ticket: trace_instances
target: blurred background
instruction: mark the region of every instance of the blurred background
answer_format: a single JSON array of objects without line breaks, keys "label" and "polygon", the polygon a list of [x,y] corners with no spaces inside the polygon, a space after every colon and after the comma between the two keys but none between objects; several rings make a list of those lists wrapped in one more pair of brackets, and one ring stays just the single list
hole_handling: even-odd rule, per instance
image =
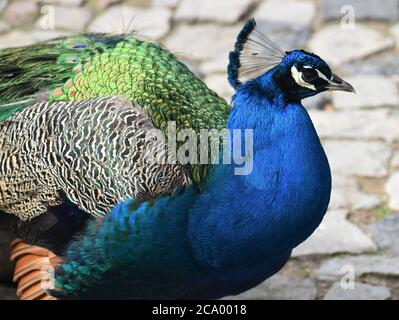
[{"label": "blurred background", "polygon": [[[0,0],[0,48],[24,45],[67,34],[85,31],[96,32],[122,32],[137,30],[139,34],[162,43],[173,52],[189,61],[208,85],[230,102],[232,91],[226,79],[227,56],[233,45],[238,32],[247,18],[255,16],[266,34],[285,50],[304,48],[321,56],[341,75],[355,87],[357,95],[342,93],[324,94],[304,101],[325,147],[333,172],[333,192],[329,210],[322,224],[310,238],[294,251],[292,259],[280,273],[258,287],[243,294],[238,298],[259,299],[399,299],[399,30],[399,0],[131,0]],[[8,235],[0,232],[0,299],[15,299],[15,291],[11,283],[11,266],[8,261]]]}]

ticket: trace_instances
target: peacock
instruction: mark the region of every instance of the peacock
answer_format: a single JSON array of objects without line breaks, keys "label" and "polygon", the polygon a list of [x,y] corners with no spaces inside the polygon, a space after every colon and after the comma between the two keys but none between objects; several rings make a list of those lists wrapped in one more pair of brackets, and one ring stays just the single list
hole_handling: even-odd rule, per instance
[{"label": "peacock", "polygon": [[[300,100],[327,90],[355,91],[352,86],[331,72],[327,63],[316,55],[302,50],[283,52],[260,31],[253,18],[244,25],[229,56],[228,79],[235,90],[231,107],[203,84],[182,62],[157,44],[127,36],[86,35],[63,38],[26,48],[8,49],[0,53],[1,132],[0,141],[0,209],[20,235],[55,251],[60,257],[19,241],[14,242],[13,257],[17,259],[16,275],[21,295],[26,298],[64,299],[101,298],[158,299],[215,299],[240,293],[255,286],[280,270],[290,256],[292,249],[309,237],[321,222],[328,206],[331,189],[331,177],[328,160],[309,116]],[[204,129],[227,129],[227,134],[248,133],[228,140],[217,164],[154,163],[150,165],[143,160],[145,152],[161,153],[169,147],[167,134],[169,121],[176,121],[177,130],[190,129],[197,133]],[[45,266],[54,271],[47,289],[43,291],[42,270]],[[245,152],[245,164],[224,161],[229,155]],[[152,129],[160,129],[165,135],[147,138]],[[27,261],[33,254],[40,258],[34,266]],[[26,51],[33,55],[21,59]],[[250,170],[241,170],[247,162]]]}]

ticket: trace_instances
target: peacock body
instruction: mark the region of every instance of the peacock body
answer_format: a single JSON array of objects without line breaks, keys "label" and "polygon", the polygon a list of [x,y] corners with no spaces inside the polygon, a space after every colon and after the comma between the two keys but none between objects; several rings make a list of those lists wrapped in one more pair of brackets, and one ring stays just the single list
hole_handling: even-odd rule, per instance
[{"label": "peacock body", "polygon": [[[158,46],[133,39],[120,40],[112,44],[101,41],[94,54],[83,45],[72,50],[82,50],[85,61],[77,63],[72,74],[60,81],[44,77],[44,83],[24,95],[6,87],[6,99],[2,108],[4,131],[27,149],[35,136],[51,138],[45,144],[40,158],[55,180],[65,191],[69,187],[68,174],[73,166],[62,172],[66,165],[56,166],[67,159],[76,142],[78,151],[74,160],[79,175],[87,161],[101,158],[111,171],[124,159],[122,154],[116,159],[104,156],[118,147],[112,144],[113,127],[100,137],[92,129],[101,123],[116,121],[126,128],[132,126],[122,144],[132,148],[129,143],[139,143],[135,132],[146,131],[152,125],[165,131],[165,121],[176,120],[179,128],[191,127],[197,132],[202,128],[252,131],[253,147],[247,158],[252,164],[252,170],[246,174],[237,174],[237,163],[209,165],[171,166],[176,182],[163,186],[171,195],[157,189],[148,201],[145,196],[121,202],[107,215],[88,221],[87,226],[75,233],[62,253],[63,261],[55,263],[53,257],[39,260],[45,264],[57,265],[51,295],[62,298],[213,299],[242,292],[258,284],[278,271],[286,262],[293,248],[310,236],[320,223],[328,207],[331,189],[331,176],[328,161],[311,120],[301,103],[302,99],[327,90],[354,91],[351,86],[332,73],[326,62],[316,55],[299,50],[283,53],[259,31],[254,20],[249,20],[239,35],[234,50],[230,55],[229,80],[235,90],[230,115],[227,105],[203,84],[176,59]],[[40,113],[57,123],[46,130],[42,127],[25,140],[15,136],[24,123],[12,121],[25,112]],[[99,177],[106,181],[115,181],[112,186],[116,191],[119,180],[125,188],[130,183],[120,177],[107,180],[110,173],[98,169],[79,178],[82,186],[87,187],[88,203],[105,194],[92,191]],[[30,288],[26,296],[31,298],[42,296],[37,267],[31,265],[17,274],[23,291]],[[27,107],[25,101],[38,99],[38,93],[44,89],[51,90],[47,97],[54,104],[40,103]],[[12,164],[17,169],[22,162],[8,152],[5,170]],[[126,125],[128,120],[122,115],[130,114],[132,118],[142,119],[142,125]],[[69,198],[85,206],[85,195],[70,193]],[[76,123],[72,134],[69,130],[63,131],[65,117]],[[80,143],[88,136],[107,145],[103,150],[98,143]],[[17,245],[14,256],[24,256],[26,247]],[[97,96],[121,95],[131,103],[119,98],[97,99]],[[78,127],[82,135],[70,141]],[[41,115],[24,129],[41,122]],[[101,211],[100,204],[86,208]],[[236,152],[234,141],[229,141],[232,152]],[[54,160],[53,151],[62,155]],[[247,142],[242,138],[238,150]],[[79,110],[77,117],[71,111],[75,108]],[[25,68],[21,75],[31,74]],[[49,58],[49,68],[55,61]],[[85,146],[91,152],[85,156]],[[137,110],[147,112],[148,118]],[[187,187],[190,177],[194,183]],[[115,108],[111,118],[106,117]],[[135,170],[134,163],[128,170]],[[164,167],[156,167],[158,173]]]}]

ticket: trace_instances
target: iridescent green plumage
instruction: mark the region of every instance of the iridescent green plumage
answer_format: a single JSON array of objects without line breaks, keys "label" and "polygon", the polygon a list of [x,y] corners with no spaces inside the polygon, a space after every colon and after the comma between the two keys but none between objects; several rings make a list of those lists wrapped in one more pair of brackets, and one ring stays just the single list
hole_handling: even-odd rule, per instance
[{"label": "iridescent green plumage", "polygon": [[[103,96],[123,96],[147,111],[154,125],[166,134],[168,121],[176,121],[177,130],[189,128],[199,133],[200,129],[224,129],[230,109],[225,101],[212,91],[181,62],[169,52],[153,42],[139,40],[131,36],[113,36],[92,34],[57,39],[28,47],[0,51],[0,121],[4,120],[12,114],[22,108],[24,104],[9,105],[16,102],[36,99],[40,92],[50,91],[46,98],[51,101],[76,100],[88,99]],[[206,175],[208,165],[191,165],[190,172],[193,180],[199,184]]]},{"label": "iridescent green plumage", "polygon": [[103,51],[108,47],[114,46],[122,37],[110,37],[98,37],[93,35],[92,37],[80,36],[73,36],[66,38],[61,38],[23,47],[0,49],[0,122],[9,116],[4,111],[3,105],[20,101],[25,101],[34,98],[39,92],[51,90],[57,86],[63,85],[74,73],[74,67],[80,63],[85,63],[93,56]]}]

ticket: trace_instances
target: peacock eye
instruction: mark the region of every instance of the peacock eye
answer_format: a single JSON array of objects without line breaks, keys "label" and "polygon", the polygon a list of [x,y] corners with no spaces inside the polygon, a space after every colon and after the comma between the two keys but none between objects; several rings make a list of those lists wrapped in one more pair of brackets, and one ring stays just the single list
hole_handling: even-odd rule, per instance
[{"label": "peacock eye", "polygon": [[317,71],[314,69],[308,68],[304,68],[302,72],[302,76],[303,80],[309,83],[310,83],[317,80],[319,77]]}]

